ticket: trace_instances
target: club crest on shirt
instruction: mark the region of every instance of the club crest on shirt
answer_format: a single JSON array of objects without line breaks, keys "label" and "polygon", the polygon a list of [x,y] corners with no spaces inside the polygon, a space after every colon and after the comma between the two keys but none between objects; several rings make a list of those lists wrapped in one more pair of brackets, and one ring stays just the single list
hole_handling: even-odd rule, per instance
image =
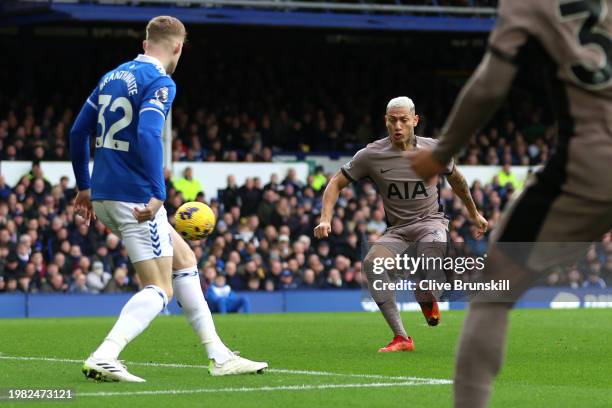
[{"label": "club crest on shirt", "polygon": [[446,237],[444,236],[443,232],[439,230],[435,230],[431,235],[432,235],[432,242],[444,242],[446,241]]},{"label": "club crest on shirt", "polygon": [[159,101],[163,103],[167,102],[168,98],[168,94],[169,92],[167,87],[162,87],[155,92],[155,98]]}]

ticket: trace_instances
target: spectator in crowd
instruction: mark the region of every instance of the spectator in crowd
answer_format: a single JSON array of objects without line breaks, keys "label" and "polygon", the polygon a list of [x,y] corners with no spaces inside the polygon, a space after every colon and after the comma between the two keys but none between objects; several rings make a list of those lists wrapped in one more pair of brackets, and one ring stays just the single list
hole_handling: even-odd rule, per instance
[{"label": "spectator in crowd", "polygon": [[201,184],[198,180],[193,177],[193,169],[190,167],[186,167],[183,172],[183,177],[173,181],[174,188],[181,193],[185,201],[194,201],[199,193],[203,191]]},{"label": "spectator in crowd", "polygon": [[125,267],[120,266],[115,268],[113,275],[113,278],[109,281],[104,289],[104,293],[120,293],[132,291],[134,289],[129,285],[130,281]]},{"label": "spectator in crowd", "polygon": [[7,200],[11,192],[11,188],[6,183],[5,178],[4,176],[0,174],[0,200],[5,201]]},{"label": "spectator in crowd", "polygon": [[304,270],[303,277],[299,286],[300,291],[301,290],[310,290],[317,289],[318,285],[316,281],[316,274],[313,269],[309,268],[308,268]]},{"label": "spectator in crowd", "polygon": [[295,192],[301,190],[304,184],[299,178],[295,169],[290,167],[285,178],[282,183],[285,189],[288,186],[292,186]]},{"label": "spectator in crowd", "polygon": [[510,185],[514,190],[520,190],[521,184],[517,179],[515,175],[511,170],[510,161],[506,161],[503,166],[501,170],[497,173],[496,178],[497,176],[497,181],[501,187],[506,188]]},{"label": "spectator in crowd", "polygon": [[235,176],[229,175],[227,178],[227,185],[225,189],[220,192],[220,198],[225,209],[229,209],[236,206],[240,206],[242,202],[240,196],[239,189],[236,182]]},{"label": "spectator in crowd", "polygon": [[227,283],[224,275],[220,274],[215,277],[214,282],[208,289],[206,293],[206,299],[212,312],[216,312],[222,314],[239,312],[241,308],[244,313],[250,313],[250,303],[246,297],[237,295]]},{"label": "spectator in crowd", "polygon": [[257,215],[260,221],[263,225],[267,225],[271,224],[272,215],[275,209],[275,203],[278,199],[277,193],[272,189],[265,189],[262,195],[263,200],[258,204],[257,211]]},{"label": "spectator in crowd", "polygon": [[387,227],[386,223],[384,220],[384,214],[383,210],[375,209],[372,215],[372,219],[368,222],[367,227],[367,231],[376,233],[382,236]]},{"label": "spectator in crowd", "polygon": [[605,289],[607,286],[605,281],[603,280],[598,272],[593,271],[588,274],[587,279],[583,282],[582,286],[585,288],[590,289]]},{"label": "spectator in crowd", "polygon": [[247,286],[247,290],[250,291],[257,291],[261,290],[261,281],[258,277],[254,276],[253,276],[248,279]]},{"label": "spectator in crowd", "polygon": [[[225,265],[224,271],[226,276],[226,281],[229,286],[236,290],[240,291],[245,289],[244,276],[239,275],[237,272],[237,267],[236,263],[232,261],[227,261]],[[252,276],[251,274],[246,276]]]},{"label": "spectator in crowd", "polygon": [[[54,257],[53,258],[53,262],[57,267],[58,268],[60,273],[65,276],[69,275],[71,271],[70,265],[66,262],[66,255],[63,250],[60,249],[60,251],[55,253]],[[66,242],[68,241],[63,241]]]},{"label": "spectator in crowd", "polygon": [[344,283],[341,276],[340,271],[336,268],[330,269],[327,277],[323,284],[323,288],[334,289],[339,289],[344,288]]},{"label": "spectator in crowd", "polygon": [[238,189],[238,193],[242,204],[241,207],[241,214],[245,216],[249,216],[256,213],[262,197],[263,191],[255,186],[255,181],[252,177],[248,177],[244,185]]},{"label": "spectator in crowd", "polygon": [[315,172],[312,178],[310,185],[316,193],[320,191],[324,188],[327,183],[327,178],[325,174],[322,166],[318,166],[315,168]]},{"label": "spectator in crowd", "polygon": [[553,271],[547,275],[546,281],[546,285],[552,287],[561,285],[561,273],[559,270],[555,270]]},{"label": "spectator in crowd", "polygon": [[279,288],[282,290],[293,290],[298,288],[298,284],[296,283],[294,274],[291,270],[287,269],[284,269],[281,273],[279,279]]},{"label": "spectator in crowd", "polygon": [[276,192],[281,192],[284,188],[284,186],[279,183],[279,178],[277,174],[276,173],[272,173],[270,180],[265,186],[264,184],[264,190],[272,190]]},{"label": "spectator in crowd", "polygon": [[58,273],[50,277],[50,280],[42,285],[41,290],[42,293],[62,293],[66,292],[68,288],[68,284],[64,280],[64,276]]},{"label": "spectator in crowd", "polygon": [[104,270],[104,263],[101,261],[94,261],[91,271],[87,273],[86,278],[86,283],[89,293],[99,293],[103,291],[112,278],[111,274]]},{"label": "spectator in crowd", "polygon": [[8,278],[6,284],[5,291],[8,293],[13,293],[17,291],[17,280],[14,278]]},{"label": "spectator in crowd", "polygon": [[89,289],[87,285],[87,279],[85,274],[81,273],[73,280],[73,282],[70,286],[68,291],[71,293],[81,293],[79,294],[90,293]]},{"label": "spectator in crowd", "polygon": [[583,280],[582,276],[577,268],[572,268],[569,272],[567,276],[569,287],[573,289],[577,289],[581,287],[582,287]]}]

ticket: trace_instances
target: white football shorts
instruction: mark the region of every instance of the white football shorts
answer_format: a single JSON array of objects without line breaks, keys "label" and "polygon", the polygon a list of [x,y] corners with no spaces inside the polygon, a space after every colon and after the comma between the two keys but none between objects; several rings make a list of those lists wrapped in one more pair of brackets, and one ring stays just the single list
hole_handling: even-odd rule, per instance
[{"label": "white football shorts", "polygon": [[173,249],[166,209],[162,206],[153,220],[141,223],[136,220],[132,212],[135,207],[144,208],[146,204],[103,200],[93,202],[93,207],[97,218],[115,234],[122,239],[132,263],[163,257],[173,256]]}]

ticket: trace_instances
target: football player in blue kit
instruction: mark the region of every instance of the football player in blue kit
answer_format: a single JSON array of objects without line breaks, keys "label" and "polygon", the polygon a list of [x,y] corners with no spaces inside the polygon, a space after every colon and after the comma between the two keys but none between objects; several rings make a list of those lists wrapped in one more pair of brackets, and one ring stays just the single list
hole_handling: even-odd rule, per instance
[{"label": "football player in blue kit", "polygon": [[[170,225],[163,205],[166,195],[163,173],[163,154],[162,129],[176,93],[176,86],[170,75],[176,70],[186,35],[185,27],[178,19],[167,16],[157,16],[148,23],[143,44],[144,54],[119,66],[103,76],[83,106],[70,133],[70,153],[78,188],[74,209],[88,222],[95,216],[123,240],[134,268],[143,288],[126,303],[117,321],[102,343],[83,364],[83,372],[89,378],[107,381],[145,382],[145,380],[130,373],[118,358],[125,346],[143,331],[166,306],[174,294],[205,348],[210,361],[209,368],[210,375],[223,375],[260,372],[267,368],[267,363],[250,361],[235,354],[222,342],[216,332],[210,311],[202,294],[195,256],[187,244]],[[89,173],[89,138],[95,134],[95,159],[91,177]]]}]

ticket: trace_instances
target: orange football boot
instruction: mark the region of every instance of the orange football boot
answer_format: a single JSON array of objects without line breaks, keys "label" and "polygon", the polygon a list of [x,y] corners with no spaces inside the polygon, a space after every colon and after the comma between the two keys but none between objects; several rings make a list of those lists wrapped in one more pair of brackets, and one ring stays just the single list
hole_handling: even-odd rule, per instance
[{"label": "orange football boot", "polygon": [[410,336],[406,338],[397,334],[393,339],[388,345],[384,347],[379,349],[378,352],[382,353],[386,352],[409,351],[413,351],[415,348],[414,342]]},{"label": "orange football boot", "polygon": [[437,326],[439,323],[441,317],[439,309],[437,302],[434,300],[431,302],[419,302],[422,312],[429,326]]}]

